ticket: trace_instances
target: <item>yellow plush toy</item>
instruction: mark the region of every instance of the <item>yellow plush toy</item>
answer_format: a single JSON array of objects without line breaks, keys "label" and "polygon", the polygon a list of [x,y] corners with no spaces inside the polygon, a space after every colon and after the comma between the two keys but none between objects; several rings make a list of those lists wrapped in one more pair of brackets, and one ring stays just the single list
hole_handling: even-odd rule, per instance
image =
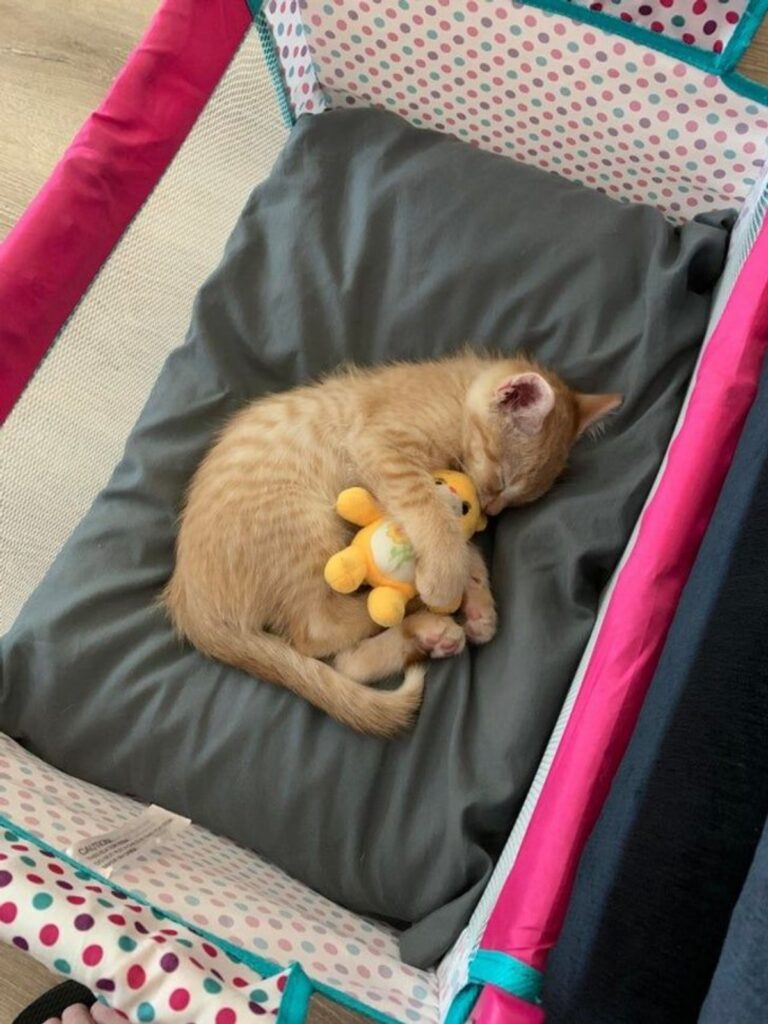
[{"label": "yellow plush toy", "polygon": [[[371,494],[363,487],[352,487],[341,492],[337,499],[336,510],[342,518],[363,528],[356,534],[349,546],[331,557],[325,565],[325,579],[334,590],[341,593],[351,593],[365,583],[372,587],[368,597],[368,611],[374,622],[387,628],[402,622],[408,601],[417,596],[415,584],[415,555],[409,540],[398,524],[386,516]],[[445,470],[433,474],[441,497],[460,520],[467,541],[475,532],[485,529],[486,523],[473,482],[463,473]],[[448,613],[457,609],[431,609]]]}]

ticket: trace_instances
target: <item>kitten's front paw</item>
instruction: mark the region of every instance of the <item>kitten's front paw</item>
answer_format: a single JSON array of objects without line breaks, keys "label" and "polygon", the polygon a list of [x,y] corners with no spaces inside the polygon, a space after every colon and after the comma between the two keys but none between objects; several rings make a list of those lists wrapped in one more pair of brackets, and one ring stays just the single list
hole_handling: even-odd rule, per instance
[{"label": "kitten's front paw", "polygon": [[430,560],[417,567],[415,584],[421,600],[428,608],[441,614],[450,614],[457,611],[460,607],[468,573],[466,559],[461,557],[448,557],[443,560]]},{"label": "kitten's front paw", "polygon": [[493,599],[489,591],[475,592],[466,596],[462,607],[463,617],[463,628],[469,642],[477,645],[484,644],[490,641],[496,633],[497,625],[497,615]]}]

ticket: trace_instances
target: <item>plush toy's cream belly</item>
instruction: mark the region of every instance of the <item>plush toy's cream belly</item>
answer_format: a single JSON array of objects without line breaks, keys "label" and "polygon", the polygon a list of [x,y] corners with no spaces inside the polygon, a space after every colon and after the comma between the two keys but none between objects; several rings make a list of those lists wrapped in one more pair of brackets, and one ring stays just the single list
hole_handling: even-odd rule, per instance
[{"label": "plush toy's cream belly", "polygon": [[369,539],[371,560],[383,577],[402,583],[413,583],[415,576],[415,562],[413,549],[407,537],[396,523],[389,519],[384,519],[371,533]]}]

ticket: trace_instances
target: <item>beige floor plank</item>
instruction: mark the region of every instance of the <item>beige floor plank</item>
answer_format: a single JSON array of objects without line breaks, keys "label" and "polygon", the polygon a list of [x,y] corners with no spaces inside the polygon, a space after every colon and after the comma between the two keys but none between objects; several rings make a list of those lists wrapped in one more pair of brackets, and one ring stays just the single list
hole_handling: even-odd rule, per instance
[{"label": "beige floor plank", "polygon": [[760,27],[749,49],[740,63],[738,70],[746,76],[768,86],[768,19],[765,19]]},{"label": "beige floor plank", "polygon": [[35,194],[85,117],[99,103],[132,47],[136,44],[158,0],[0,0],[0,239],[4,236]]},{"label": "beige floor plank", "polygon": [[0,944],[0,1024],[10,1024],[23,1008],[31,1003],[40,995],[63,979],[52,974],[29,956],[11,946]]}]

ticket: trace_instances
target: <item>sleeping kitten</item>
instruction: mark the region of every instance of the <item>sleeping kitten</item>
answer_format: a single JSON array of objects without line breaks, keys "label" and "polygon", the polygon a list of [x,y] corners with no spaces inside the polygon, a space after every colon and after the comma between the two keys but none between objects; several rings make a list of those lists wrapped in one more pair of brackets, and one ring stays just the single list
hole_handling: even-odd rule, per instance
[{"label": "sleeping kitten", "polygon": [[[175,570],[162,598],[177,630],[206,655],[292,690],[343,724],[366,733],[389,737],[410,726],[421,702],[425,659],[457,654],[466,642],[486,643],[495,633],[496,615],[482,555],[465,542],[458,523],[436,494],[431,471],[448,466],[462,467],[474,480],[485,510],[491,514],[535,500],[547,492],[565,466],[572,444],[587,428],[621,403],[618,395],[584,395],[571,390],[554,373],[523,358],[498,359],[465,353],[439,361],[342,372],[318,384],[255,401],[232,418],[200,465],[190,485],[178,535]],[[417,588],[427,605],[450,608],[462,594],[463,628],[452,618],[421,609],[407,615],[402,625],[380,632],[368,616],[365,594],[341,595],[330,590],[322,577],[326,559],[349,543],[350,529],[334,511],[336,494],[350,485],[365,485],[407,532],[417,555]],[[404,683],[392,692],[363,685],[404,670]],[[333,667],[321,660],[336,657]]]}]

